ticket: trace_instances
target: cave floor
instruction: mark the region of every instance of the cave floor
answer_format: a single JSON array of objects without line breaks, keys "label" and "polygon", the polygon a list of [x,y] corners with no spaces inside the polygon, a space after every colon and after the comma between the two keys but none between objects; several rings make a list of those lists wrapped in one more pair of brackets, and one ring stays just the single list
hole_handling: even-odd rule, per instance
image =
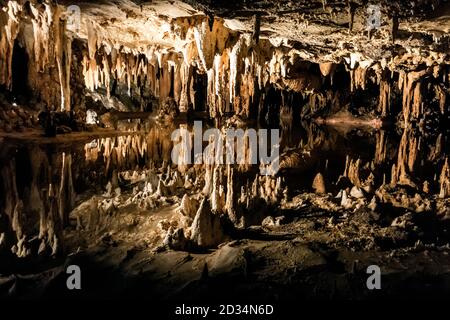
[{"label": "cave floor", "polygon": [[[450,276],[450,247],[446,245],[415,242],[408,232],[379,227],[372,221],[371,214],[364,210],[335,220],[327,212],[296,213],[294,221],[281,226],[266,227],[252,227],[242,231],[235,239],[220,245],[218,249],[192,252],[165,250],[160,247],[162,241],[155,231],[153,235],[147,230],[156,230],[156,221],[174,213],[174,206],[152,213],[125,211],[115,218],[127,222],[119,228],[110,225],[101,232],[92,233],[76,230],[76,222],[65,234],[67,256],[43,263],[40,272],[28,271],[0,277],[2,295],[21,298],[148,299],[155,301],[220,302],[267,301],[271,302],[324,299],[328,300],[337,299],[365,300],[370,299],[444,299],[448,297]],[[66,289],[66,267],[73,264],[80,266],[83,276],[81,291],[71,292]],[[365,270],[371,265],[378,265],[382,271],[382,290],[367,290],[366,282],[368,275]]]}]

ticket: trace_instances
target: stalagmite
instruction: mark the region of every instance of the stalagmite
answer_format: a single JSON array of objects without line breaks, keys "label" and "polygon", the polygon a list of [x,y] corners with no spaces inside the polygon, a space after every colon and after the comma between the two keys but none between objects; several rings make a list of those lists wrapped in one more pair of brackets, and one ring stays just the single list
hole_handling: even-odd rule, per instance
[{"label": "stalagmite", "polygon": [[197,211],[197,207],[198,203],[195,199],[191,199],[187,194],[185,194],[182,199],[180,205],[178,209],[179,212],[184,215],[192,218],[196,218],[195,217]]},{"label": "stalagmite", "polygon": [[355,186],[351,189],[350,193],[350,197],[351,196],[357,199],[364,198],[364,194],[362,190],[362,189],[359,188]]},{"label": "stalagmite", "polygon": [[231,165],[227,166],[227,180],[226,191],[227,189],[226,198],[225,209],[228,215],[228,216],[233,223],[238,223],[236,215],[235,207],[235,203],[236,203],[234,190],[235,186],[234,181],[234,168],[232,168]]},{"label": "stalagmite", "polygon": [[13,231],[15,232],[17,239],[17,241],[20,241],[24,235],[23,230],[23,204],[22,200],[19,200],[16,204],[13,213],[11,226]]},{"label": "stalagmite", "polygon": [[326,189],[325,182],[323,175],[320,173],[318,173],[315,177],[312,186],[313,188],[317,194],[324,194],[326,193]]},{"label": "stalagmite", "polygon": [[347,209],[351,208],[353,204],[352,200],[349,197],[348,199],[347,192],[344,190],[342,191],[341,206]]},{"label": "stalagmite", "polygon": [[193,222],[191,228],[191,238],[198,246],[207,248],[216,246],[221,243],[225,239],[225,235],[222,227],[219,215],[213,213],[209,204],[208,200],[204,198],[201,203]]},{"label": "stalagmite", "polygon": [[66,21],[61,18],[61,10],[57,7],[54,14],[55,46],[55,57],[58,68],[59,79],[61,90],[61,111],[71,111],[70,98],[70,86],[71,66],[72,52],[71,48],[72,44],[71,40],[66,34]]},{"label": "stalagmite", "polygon": [[359,88],[363,90],[367,89],[366,88],[366,76],[368,69],[367,67],[358,66],[358,67],[350,71],[351,79],[351,91],[353,92],[357,89]]},{"label": "stalagmite", "polygon": [[212,190],[210,198],[211,208],[213,212],[222,213],[225,207],[225,195],[222,183],[221,182],[223,176],[222,167],[222,166],[217,165],[214,169],[213,173],[213,177],[212,182],[213,180]]},{"label": "stalagmite", "polygon": [[161,197],[166,196],[169,194],[169,191],[162,180],[159,180],[156,192],[156,196],[157,195]]}]

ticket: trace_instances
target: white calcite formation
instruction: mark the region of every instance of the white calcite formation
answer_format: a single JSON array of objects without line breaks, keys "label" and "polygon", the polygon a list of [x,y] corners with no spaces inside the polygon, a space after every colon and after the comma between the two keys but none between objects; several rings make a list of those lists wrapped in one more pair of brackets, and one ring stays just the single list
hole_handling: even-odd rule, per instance
[{"label": "white calcite formation", "polygon": [[219,214],[212,211],[207,199],[203,199],[197,212],[191,227],[191,240],[196,244],[201,247],[214,247],[224,241],[225,235],[221,223]]}]

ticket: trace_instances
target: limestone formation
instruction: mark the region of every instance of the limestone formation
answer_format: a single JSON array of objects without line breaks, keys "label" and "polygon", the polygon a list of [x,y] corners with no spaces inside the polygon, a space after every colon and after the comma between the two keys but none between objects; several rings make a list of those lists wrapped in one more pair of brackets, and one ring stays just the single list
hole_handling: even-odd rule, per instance
[{"label": "limestone formation", "polygon": [[191,239],[194,243],[200,247],[208,248],[215,247],[219,244],[225,239],[225,235],[221,221],[220,216],[212,211],[207,199],[203,199],[197,212],[191,227]]},{"label": "limestone formation", "polygon": [[319,194],[325,194],[326,192],[326,187],[324,178],[322,174],[320,173],[318,173],[314,178],[312,186],[316,193]]}]

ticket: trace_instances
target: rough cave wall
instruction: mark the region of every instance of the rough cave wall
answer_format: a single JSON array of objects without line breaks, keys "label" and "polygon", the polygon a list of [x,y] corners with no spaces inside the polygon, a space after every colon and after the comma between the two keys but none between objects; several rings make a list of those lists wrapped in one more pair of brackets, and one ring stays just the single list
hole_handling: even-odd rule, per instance
[{"label": "rough cave wall", "polygon": [[64,111],[71,111],[71,88],[70,84],[72,55],[71,48],[71,37],[66,31],[66,21],[64,15],[64,7],[46,2],[40,3],[36,1],[8,1],[0,12],[0,24],[2,31],[0,35],[0,65],[1,71],[0,84],[12,90],[12,75],[14,71],[12,68],[13,50],[15,42],[25,49],[29,58],[28,67],[28,83],[34,93],[36,98],[44,103],[49,110]]}]

